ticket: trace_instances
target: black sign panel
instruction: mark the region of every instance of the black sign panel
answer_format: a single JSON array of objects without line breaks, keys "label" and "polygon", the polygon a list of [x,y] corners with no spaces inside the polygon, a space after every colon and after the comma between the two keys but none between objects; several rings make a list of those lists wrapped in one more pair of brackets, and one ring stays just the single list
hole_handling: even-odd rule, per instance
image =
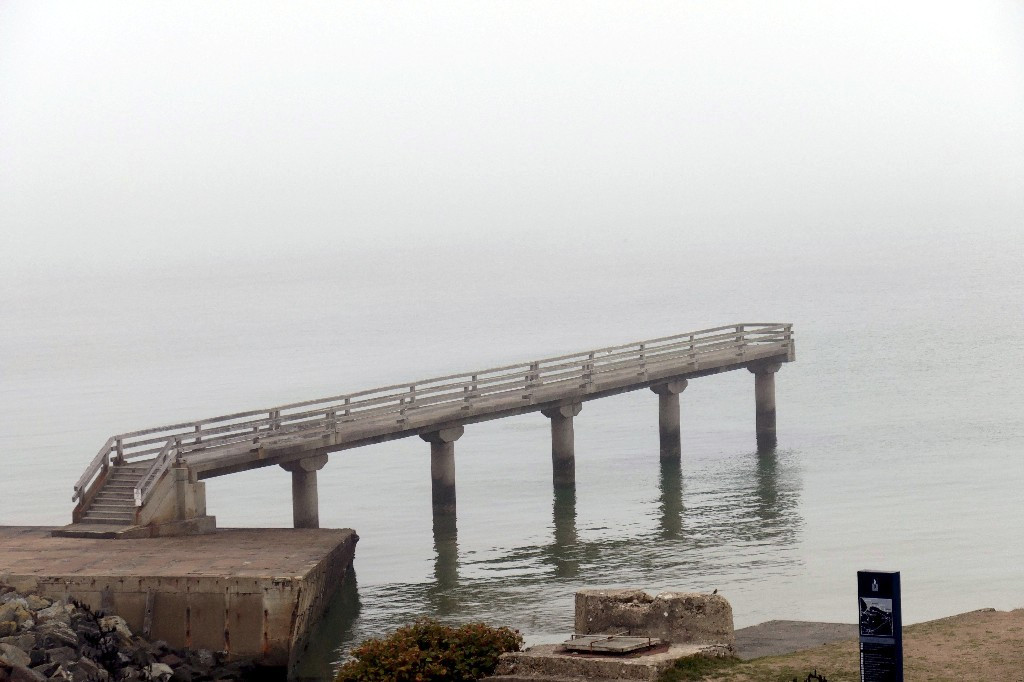
[{"label": "black sign panel", "polygon": [[899,572],[858,571],[858,586],[861,682],[903,682],[902,622]]}]

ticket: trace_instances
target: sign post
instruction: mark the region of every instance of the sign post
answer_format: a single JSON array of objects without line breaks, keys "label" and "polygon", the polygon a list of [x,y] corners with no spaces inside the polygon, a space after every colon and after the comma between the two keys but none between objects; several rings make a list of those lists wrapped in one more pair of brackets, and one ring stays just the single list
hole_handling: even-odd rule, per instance
[{"label": "sign post", "polygon": [[858,571],[860,663],[860,682],[903,682],[902,620],[899,572]]}]

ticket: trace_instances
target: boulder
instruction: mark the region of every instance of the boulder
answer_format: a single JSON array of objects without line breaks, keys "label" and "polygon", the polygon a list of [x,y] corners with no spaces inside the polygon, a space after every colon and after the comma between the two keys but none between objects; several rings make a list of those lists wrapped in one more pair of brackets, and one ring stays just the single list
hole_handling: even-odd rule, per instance
[{"label": "boulder", "polygon": [[108,671],[100,666],[96,663],[88,658],[82,657],[77,661],[68,665],[67,669],[71,674],[74,682],[90,682],[104,680],[108,680],[110,676]]},{"label": "boulder", "polygon": [[8,637],[0,638],[0,644],[10,644],[24,651],[28,651],[34,648],[35,644],[35,638],[33,634],[29,633],[24,633],[17,635]]},{"label": "boulder", "polygon": [[13,621],[0,621],[0,637],[7,637],[13,635],[18,630],[17,624]]},{"label": "boulder", "polygon": [[9,676],[9,682],[45,682],[47,678],[40,673],[27,667],[21,666],[12,666]]},{"label": "boulder", "polygon": [[217,663],[214,653],[212,651],[205,649],[198,649],[190,652],[189,659],[194,666],[208,669],[214,667]]},{"label": "boulder", "polygon": [[101,618],[99,622],[102,629],[107,630],[115,630],[125,642],[130,642],[133,635],[126,621],[120,616],[113,615]]},{"label": "boulder", "polygon": [[43,625],[36,628],[36,636],[37,644],[47,649],[62,646],[66,646],[77,647],[79,642],[78,636],[72,628],[68,625],[59,621],[51,621]]},{"label": "boulder", "polygon": [[45,608],[38,610],[35,615],[37,622],[41,624],[55,620],[66,624],[70,624],[70,617],[66,605],[59,602],[57,602]]},{"label": "boulder", "polygon": [[49,607],[52,603],[52,601],[39,595],[31,594],[26,597],[27,607],[32,611],[37,611]]},{"label": "boulder", "polygon": [[19,599],[0,606],[0,622],[7,621],[12,621],[20,626],[26,621],[32,619],[32,614],[27,608],[27,604],[24,599]]},{"label": "boulder", "polygon": [[78,660],[79,655],[75,648],[64,646],[62,647],[57,647],[46,650],[47,660],[52,663],[61,664],[69,664]]},{"label": "boulder", "polygon": [[22,666],[27,667],[31,662],[31,657],[27,652],[10,644],[0,644],[0,663],[4,663],[11,666]]},{"label": "boulder", "polygon": [[173,675],[173,671],[171,667],[162,663],[153,663],[144,670],[149,676],[150,679],[158,681],[166,682]]},{"label": "boulder", "polygon": [[170,682],[192,682],[194,676],[194,672],[191,667],[186,664],[175,669],[174,672],[170,678]]}]

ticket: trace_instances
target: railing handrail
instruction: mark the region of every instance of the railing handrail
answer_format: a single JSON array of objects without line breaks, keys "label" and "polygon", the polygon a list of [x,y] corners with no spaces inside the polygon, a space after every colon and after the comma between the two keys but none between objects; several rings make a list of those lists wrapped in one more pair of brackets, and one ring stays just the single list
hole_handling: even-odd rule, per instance
[{"label": "railing handrail", "polygon": [[74,500],[82,496],[86,487],[107,464],[116,446],[118,461],[156,454],[153,463],[135,489],[136,503],[141,506],[160,477],[184,451],[235,444],[249,440],[257,444],[261,438],[310,431],[337,430],[341,424],[382,418],[396,413],[400,422],[409,408],[451,405],[515,392],[526,393],[539,386],[571,381],[585,387],[601,374],[635,367],[642,374],[649,365],[686,358],[696,363],[703,354],[737,350],[741,356],[749,346],[771,343],[786,349],[792,342],[792,323],[742,323],[699,330],[491,368],[412,381],[349,393],[118,434],[109,438],[76,484]]}]

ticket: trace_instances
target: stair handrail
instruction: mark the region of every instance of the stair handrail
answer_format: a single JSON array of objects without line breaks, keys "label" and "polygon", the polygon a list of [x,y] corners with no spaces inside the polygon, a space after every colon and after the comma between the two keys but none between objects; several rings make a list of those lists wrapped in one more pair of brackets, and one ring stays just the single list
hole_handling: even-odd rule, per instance
[{"label": "stair handrail", "polygon": [[[142,507],[149,498],[156,484],[177,458],[178,446],[180,442],[179,438],[171,437],[166,442],[159,454],[152,462],[147,470],[136,484],[133,490],[134,503],[136,507]],[[175,456],[170,455],[173,449],[175,452]]]},{"label": "stair handrail", "polygon": [[109,467],[109,455],[114,446],[115,441],[115,437],[111,436],[105,443],[87,467],[74,486],[74,493],[72,497],[72,502],[83,498],[86,489],[99,472]]}]

